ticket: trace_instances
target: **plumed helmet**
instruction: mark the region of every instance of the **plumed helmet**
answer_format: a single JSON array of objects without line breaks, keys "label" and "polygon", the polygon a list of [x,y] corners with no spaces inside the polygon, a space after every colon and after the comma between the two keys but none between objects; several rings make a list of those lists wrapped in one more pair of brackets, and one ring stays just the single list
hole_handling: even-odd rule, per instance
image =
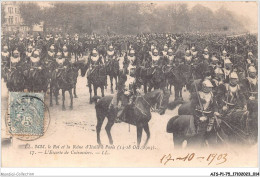
[{"label": "plumed helmet", "polygon": [[227,54],[226,50],[223,50],[222,54],[223,52],[223,54]]}]

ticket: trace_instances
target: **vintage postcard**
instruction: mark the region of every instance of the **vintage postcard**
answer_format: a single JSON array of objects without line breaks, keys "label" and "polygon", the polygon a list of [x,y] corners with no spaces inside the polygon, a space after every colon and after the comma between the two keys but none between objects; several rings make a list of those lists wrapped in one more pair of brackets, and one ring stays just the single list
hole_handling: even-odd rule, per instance
[{"label": "vintage postcard", "polygon": [[258,167],[258,1],[202,1],[179,1],[159,2],[155,1],[99,2],[52,1],[48,2],[30,1],[1,1],[1,8],[1,136],[1,167],[8,167]]}]

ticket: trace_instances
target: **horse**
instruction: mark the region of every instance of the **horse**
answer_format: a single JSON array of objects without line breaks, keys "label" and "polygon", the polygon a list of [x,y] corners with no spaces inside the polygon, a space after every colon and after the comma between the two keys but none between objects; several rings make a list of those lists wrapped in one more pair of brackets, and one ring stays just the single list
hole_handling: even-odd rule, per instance
[{"label": "horse", "polygon": [[170,91],[171,89],[171,85],[175,86],[174,87],[175,95],[175,99],[179,99],[183,100],[182,95],[182,88],[189,83],[191,76],[191,66],[186,64],[181,64],[175,68],[173,68],[166,74],[167,80],[170,85]]},{"label": "horse", "polygon": [[215,121],[213,125],[213,127],[211,131],[206,133],[207,125],[208,125],[208,121],[202,121],[200,120],[196,121],[193,116],[194,115],[177,115],[168,121],[166,129],[167,133],[172,133],[173,135],[174,148],[181,148],[185,140],[187,141],[187,147],[197,147],[210,146],[214,147],[217,145],[226,143],[227,135],[222,131],[221,130],[219,126],[219,121]]},{"label": "horse", "polygon": [[17,92],[22,91],[24,90],[25,82],[25,78],[23,73],[21,69],[22,68],[13,68],[12,70],[7,73],[7,82],[6,82],[8,90],[10,91]]},{"label": "horse", "polygon": [[45,94],[47,91],[49,82],[48,81],[46,70],[42,65],[41,68],[33,68],[29,67],[30,71],[26,71],[24,72],[26,79],[27,77],[28,87],[28,91],[34,92],[38,92],[43,91]]},{"label": "horse", "polygon": [[152,88],[157,89],[162,89],[164,88],[166,84],[165,75],[162,67],[157,67],[153,68],[152,76],[151,79],[148,80],[148,92],[151,92]]},{"label": "horse", "polygon": [[[144,95],[144,96],[137,97],[135,101],[133,106],[127,106],[125,113],[125,118],[124,122],[128,123],[137,127],[137,145],[140,146],[142,135],[143,128],[147,135],[147,138],[144,145],[145,147],[148,142],[150,137],[149,122],[151,118],[151,114],[150,110],[154,105],[158,105],[158,109],[157,111],[161,116],[165,113],[169,99],[170,93],[166,90],[161,90],[157,89]],[[100,96],[94,99],[99,99],[95,107],[96,111],[97,123],[96,127],[97,137],[97,143],[101,145],[100,133],[103,122],[106,117],[108,122],[105,128],[109,139],[110,144],[113,144],[113,141],[111,133],[111,129],[114,124],[116,118],[117,112],[115,108],[111,104],[113,96],[106,96],[100,99]],[[122,102],[127,101],[128,97],[123,94],[120,95]]]},{"label": "horse", "polygon": [[[58,104],[58,93],[61,88],[62,92],[62,101],[63,101],[62,105],[62,109],[63,111],[66,110],[65,103],[65,92],[68,91],[70,95],[70,108],[72,111],[73,107],[73,99],[72,90],[74,87],[75,83],[73,70],[71,66],[67,66],[66,68],[64,67],[57,70],[59,71],[54,72],[52,76],[52,86],[51,93],[54,92],[57,106]],[[50,97],[51,101],[51,105],[52,103],[52,96]]]},{"label": "horse", "polygon": [[106,74],[108,75],[110,79],[111,93],[113,93],[113,79],[115,79],[115,90],[117,90],[117,84],[119,72],[119,63],[117,59],[113,59],[115,60],[109,60],[106,64]]},{"label": "horse", "polygon": [[[101,89],[101,93],[103,98],[104,96],[104,88],[106,84],[106,70],[104,65],[96,65],[95,67],[90,70],[88,70],[87,76],[88,88],[89,86],[90,99],[89,103],[92,104],[93,99],[92,98],[92,86],[93,84],[94,94],[96,97],[97,95],[97,90],[99,86]],[[89,67],[88,63],[85,67],[81,68],[80,67],[81,72],[81,76],[84,77],[88,68],[90,68]]]}]

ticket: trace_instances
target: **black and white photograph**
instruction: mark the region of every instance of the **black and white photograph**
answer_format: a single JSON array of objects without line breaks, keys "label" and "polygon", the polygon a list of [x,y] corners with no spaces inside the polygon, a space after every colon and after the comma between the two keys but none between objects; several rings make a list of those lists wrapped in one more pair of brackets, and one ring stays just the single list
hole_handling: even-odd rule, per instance
[{"label": "black and white photograph", "polygon": [[[1,167],[158,167],[162,168],[167,167],[258,167],[258,8],[258,1],[161,1],[88,1],[1,1]],[[252,172],[248,175],[260,175]]]}]

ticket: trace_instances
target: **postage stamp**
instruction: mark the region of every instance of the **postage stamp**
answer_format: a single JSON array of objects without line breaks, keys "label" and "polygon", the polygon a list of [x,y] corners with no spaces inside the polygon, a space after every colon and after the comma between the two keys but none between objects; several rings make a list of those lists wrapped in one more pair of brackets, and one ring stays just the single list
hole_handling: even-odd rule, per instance
[{"label": "postage stamp", "polygon": [[44,131],[44,94],[42,93],[34,93],[14,92],[10,92],[9,97],[9,101],[10,105],[9,109],[10,119],[10,133],[14,135],[43,135]]}]

